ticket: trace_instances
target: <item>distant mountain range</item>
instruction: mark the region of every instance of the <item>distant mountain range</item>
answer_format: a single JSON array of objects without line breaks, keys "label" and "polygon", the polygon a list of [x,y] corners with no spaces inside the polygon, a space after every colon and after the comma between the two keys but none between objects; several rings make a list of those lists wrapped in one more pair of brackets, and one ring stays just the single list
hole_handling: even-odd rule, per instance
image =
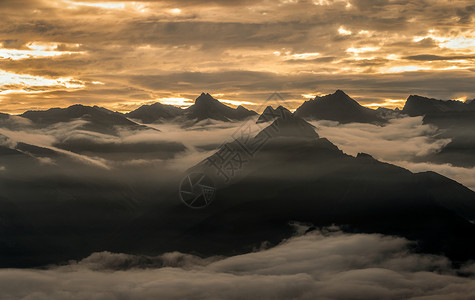
[{"label": "distant mountain range", "polygon": [[45,127],[60,123],[84,120],[84,124],[80,125],[81,129],[104,133],[114,134],[116,131],[116,127],[121,127],[131,129],[143,129],[144,127],[128,119],[124,115],[96,106],[86,106],[77,104],[66,108],[52,108],[45,111],[28,111],[20,115],[22,117],[31,120],[36,126]]},{"label": "distant mountain range", "polygon": [[[174,122],[182,124],[202,121],[208,119],[222,121],[241,121],[257,115],[257,113],[242,106],[235,108],[225,105],[207,93],[202,93],[191,106],[185,109],[171,105],[156,103],[149,105],[144,105],[128,113],[124,114],[96,106],[75,105],[65,108],[53,108],[43,111],[27,111],[19,116],[29,119],[38,126],[49,126],[53,124],[75,120],[82,120],[87,122],[82,127],[86,130],[109,132],[114,132],[114,127],[119,126],[138,129],[143,128],[138,123],[146,124],[170,122]],[[457,116],[463,120],[470,119],[471,113],[475,111],[475,101],[468,101],[464,102],[453,100],[445,101],[414,95],[408,97],[403,110],[382,108],[375,110],[363,106],[342,91],[338,90],[332,94],[317,96],[313,99],[306,101],[295,110],[295,115],[309,120],[330,120],[342,123],[367,123],[384,124],[389,119],[400,114],[412,116],[424,116],[429,115],[426,119],[435,118],[442,114],[451,115],[458,114]],[[275,109],[268,105],[257,119],[257,123],[268,122],[282,116],[293,115],[287,108],[280,106]],[[8,118],[9,114],[0,114],[0,121]],[[438,121],[438,125],[444,125]]]},{"label": "distant mountain range", "polygon": [[174,120],[178,122],[199,121],[210,119],[222,121],[239,121],[248,118],[257,114],[256,112],[247,109],[242,106],[239,106],[235,109],[228,106],[220,102],[209,94],[202,93],[195,101],[195,103],[186,109],[178,108],[174,106],[156,103],[152,105],[145,105],[125,115],[131,118],[139,120],[142,122],[147,124]]},{"label": "distant mountain range", "polygon": [[[368,123],[383,125],[391,119],[403,116],[422,116],[424,124],[432,124],[443,130],[439,137],[452,139],[452,142],[438,153],[418,158],[422,161],[431,161],[439,163],[450,163],[457,166],[470,167],[475,167],[475,155],[473,150],[475,146],[475,135],[471,129],[475,124],[475,101],[468,101],[464,102],[453,100],[444,101],[415,95],[410,95],[407,99],[403,109],[389,109],[381,107],[375,110],[362,106],[343,91],[337,90],[333,94],[318,96],[311,100],[305,102],[293,113],[283,106],[275,108],[267,106],[257,119],[257,123],[270,122],[280,117],[287,118],[293,115],[301,117],[307,120],[329,120],[341,123]],[[65,122],[77,121],[77,129],[115,135],[120,130],[148,130],[153,128],[147,124],[160,123],[174,123],[186,127],[208,120],[215,120],[225,122],[241,121],[258,115],[257,113],[242,106],[235,108],[225,105],[207,93],[202,93],[189,108],[183,109],[175,106],[156,103],[149,105],[144,105],[135,110],[125,114],[114,112],[104,108],[96,106],[73,105],[66,108],[54,108],[43,111],[28,111],[18,116],[32,121],[32,126],[43,128]],[[10,116],[6,114],[0,114],[0,127],[9,128],[16,127],[8,120]],[[77,142],[69,141],[67,145],[59,145],[68,149],[73,149],[73,145],[78,146]]]},{"label": "distant mountain range", "polygon": [[[208,173],[217,185],[216,198],[208,208],[198,211],[190,209],[178,201],[177,188],[183,175],[158,168],[153,164],[146,170],[142,161],[174,163],[171,158],[187,150],[183,144],[151,141],[118,144],[91,131],[120,135],[120,128],[131,131],[151,130],[121,114],[97,107],[75,105],[68,108],[26,112],[20,118],[26,118],[36,131],[42,133],[49,126],[63,127],[69,122],[78,122],[80,132],[55,142],[53,149],[26,143],[0,145],[0,178],[0,267],[33,267],[82,258],[95,251],[106,251],[153,255],[169,251],[181,251],[206,255],[229,255],[257,249],[264,242],[275,244],[294,233],[288,222],[310,223],[316,226],[338,225],[345,231],[378,233],[402,236],[415,241],[416,250],[436,254],[445,254],[457,263],[475,259],[475,192],[452,180],[433,172],[413,173],[405,169],[379,161],[362,152],[355,157],[345,154],[326,138],[321,138],[315,128],[299,114],[308,112],[308,119],[337,117],[338,109],[330,109],[332,103],[344,110],[342,122],[350,122],[346,109],[355,109],[358,121],[381,123],[373,110],[364,110],[343,92],[338,91],[333,94],[308,101],[300,113],[293,114],[283,107],[267,108],[259,118],[266,127],[248,140],[237,140],[227,143],[211,156],[188,171]],[[134,117],[144,123],[171,120],[194,122],[210,119],[226,121],[241,120],[256,114],[244,108],[230,108],[207,94],[201,94],[193,106],[185,110],[159,105],[144,106]],[[101,162],[129,158],[131,162],[111,169],[94,167],[92,163],[78,163],[79,157],[64,155],[65,150]],[[432,117],[448,113],[454,125],[456,116],[466,111],[424,113],[424,122],[434,122]],[[458,124],[447,128],[446,134],[455,134]],[[315,107],[324,107],[324,113],[313,114]],[[1,122],[16,117],[5,115],[0,117]],[[473,137],[473,126],[463,133]],[[84,139],[84,134],[92,135],[93,139]]]}]

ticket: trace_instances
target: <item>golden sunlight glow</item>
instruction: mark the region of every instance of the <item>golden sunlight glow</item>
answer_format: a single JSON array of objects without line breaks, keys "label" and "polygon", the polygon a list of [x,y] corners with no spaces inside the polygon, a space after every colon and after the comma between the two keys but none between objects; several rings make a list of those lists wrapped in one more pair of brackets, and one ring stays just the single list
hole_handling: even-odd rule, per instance
[{"label": "golden sunlight glow", "polygon": [[444,47],[452,49],[458,49],[475,48],[475,37],[468,38],[460,36],[457,37],[453,39],[450,39],[440,44]]},{"label": "golden sunlight glow", "polygon": [[365,104],[364,106],[375,109],[379,107],[383,107],[392,109],[399,108],[403,106],[406,100],[402,99],[383,99],[384,102],[378,103]]},{"label": "golden sunlight glow", "polygon": [[292,59],[312,59],[320,55],[319,53],[303,53],[299,54],[294,54],[289,56],[291,60]]},{"label": "golden sunlight glow", "polygon": [[85,87],[84,82],[78,81],[70,77],[64,77],[53,79],[49,79],[44,77],[38,76],[34,76],[26,74],[18,74],[4,71],[0,71],[0,94],[4,94],[11,93],[15,91],[19,93],[22,91],[37,91],[42,89],[40,88],[51,87],[58,87],[72,89],[76,89]]},{"label": "golden sunlight glow", "polygon": [[75,6],[85,6],[101,8],[106,9],[125,9],[125,3],[117,2],[80,2],[64,0],[62,1]]},{"label": "golden sunlight glow", "polygon": [[194,103],[192,99],[177,97],[171,97],[167,98],[159,98],[154,100],[157,101],[161,103],[161,104],[172,105],[183,107],[188,107],[192,105]]},{"label": "golden sunlight glow", "polygon": [[351,35],[352,33],[352,32],[343,28],[343,26],[340,26],[338,30],[338,33],[341,35],[348,36],[346,35]]},{"label": "golden sunlight glow", "polygon": [[438,42],[439,47],[453,49],[464,49],[475,48],[475,32],[466,33],[455,37],[448,37],[440,36],[435,34],[436,30],[429,30],[429,34],[422,36],[417,36],[412,39],[416,42],[419,42],[427,38],[430,38]]},{"label": "golden sunlight glow", "polygon": [[352,54],[357,55],[361,53],[370,52],[376,51],[380,49],[380,47],[367,47],[355,48],[351,47],[353,48],[349,48],[345,51],[348,53],[354,53]]},{"label": "golden sunlight glow", "polygon": [[426,70],[431,70],[431,68],[430,67],[426,67],[413,65],[410,65],[406,66],[397,66],[386,68],[381,69],[381,73],[391,73],[410,72]]},{"label": "golden sunlight glow", "polygon": [[180,14],[181,13],[181,9],[177,8],[173,8],[175,9],[170,9],[169,12],[173,14]]},{"label": "golden sunlight glow", "polygon": [[[60,44],[58,43],[44,43],[30,42],[25,45],[30,49],[15,49],[3,48],[3,44],[0,43],[0,59],[9,59],[16,60],[32,58],[43,57],[49,57],[72,54],[77,54],[84,53],[77,51],[60,51],[56,50]],[[76,48],[80,46],[79,44],[73,44]]]},{"label": "golden sunlight glow", "polygon": [[255,105],[255,103],[244,101],[235,100],[219,99],[219,101],[225,103],[237,106],[242,105]]},{"label": "golden sunlight glow", "polygon": [[463,97],[459,97],[453,100],[464,102],[466,101],[468,97],[466,96],[461,96]]}]

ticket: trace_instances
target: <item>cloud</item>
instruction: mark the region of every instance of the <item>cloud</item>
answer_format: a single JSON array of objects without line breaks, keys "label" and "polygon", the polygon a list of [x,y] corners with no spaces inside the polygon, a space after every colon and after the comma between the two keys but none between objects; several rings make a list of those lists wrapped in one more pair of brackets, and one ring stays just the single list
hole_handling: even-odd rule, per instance
[{"label": "cloud", "polygon": [[317,127],[317,131],[322,137],[326,137],[334,143],[347,154],[355,155],[361,152],[367,153],[372,155],[377,159],[382,159],[387,161],[408,160],[418,157],[437,152],[443,147],[449,143],[451,139],[437,139],[434,137],[438,134],[438,130],[435,126],[422,124],[422,117],[406,117],[393,119],[385,126],[381,126],[370,124],[359,123],[339,124],[337,122],[323,121],[311,122]]},{"label": "cloud", "polygon": [[170,253],[155,257],[147,257],[104,252],[96,253],[81,261],[65,266],[41,270],[26,270],[14,269],[0,270],[0,285],[4,299],[139,299],[161,298],[172,299],[243,299],[247,298],[276,299],[462,299],[472,299],[475,295],[475,285],[473,279],[473,264],[461,268],[469,277],[459,277],[446,258],[439,256],[417,254],[410,252],[411,243],[402,238],[370,234],[345,234],[332,229],[315,232],[292,238],[273,248],[226,258],[213,257],[206,259],[179,253]]},{"label": "cloud", "polygon": [[458,56],[444,56],[425,54],[426,55],[422,54],[421,55],[417,55],[404,57],[404,59],[413,60],[428,61],[447,60],[463,60],[468,59],[470,60],[475,59],[475,56],[460,55]]},{"label": "cloud", "polygon": [[[38,87],[22,86],[19,78],[6,95],[0,95],[0,110],[18,113],[28,109],[70,105],[77,102],[102,105],[112,109],[128,110],[155,99],[170,97],[195,97],[204,89],[223,94],[225,99],[261,103],[275,89],[290,95],[295,107],[302,94],[327,93],[339,88],[347,90],[365,103],[384,103],[384,98],[401,99],[418,92],[435,98],[475,97],[473,86],[473,71],[474,10],[472,1],[432,1],[430,5],[422,1],[250,1],[192,0],[170,1],[55,1],[24,0],[0,2],[2,12],[0,53],[25,53],[31,44],[56,45],[63,55],[44,57],[17,56],[0,59],[0,71],[17,78],[29,76],[43,82],[51,82],[63,77],[82,85],[74,89],[65,85]],[[288,60],[305,53],[319,53],[319,58]],[[378,49],[370,52],[352,52],[347,49]],[[339,35],[339,27],[353,34],[344,36]],[[93,85],[98,80],[104,85]]]},{"label": "cloud", "polygon": [[321,137],[326,137],[343,151],[348,154],[355,155],[361,152],[370,154],[377,159],[403,167],[415,172],[434,171],[465,185],[475,191],[475,168],[468,168],[456,167],[449,164],[437,164],[422,162],[425,156],[439,152],[445,146],[452,140],[448,139],[441,139],[437,137],[440,132],[435,126],[423,124],[422,117],[404,117],[390,120],[388,124],[384,126],[358,123],[342,124],[330,121],[320,121],[312,122],[317,128],[316,130]]}]

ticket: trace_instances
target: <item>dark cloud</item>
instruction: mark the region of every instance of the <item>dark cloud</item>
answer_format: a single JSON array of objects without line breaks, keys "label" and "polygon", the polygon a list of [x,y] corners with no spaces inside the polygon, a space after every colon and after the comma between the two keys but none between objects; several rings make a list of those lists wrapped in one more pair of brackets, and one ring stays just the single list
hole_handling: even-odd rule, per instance
[{"label": "dark cloud", "polygon": [[475,59],[475,56],[466,56],[462,55],[456,56],[458,55],[450,56],[444,56],[425,54],[420,54],[422,55],[417,55],[404,57],[404,59],[422,61],[432,61],[445,60],[449,60],[470,59]]}]

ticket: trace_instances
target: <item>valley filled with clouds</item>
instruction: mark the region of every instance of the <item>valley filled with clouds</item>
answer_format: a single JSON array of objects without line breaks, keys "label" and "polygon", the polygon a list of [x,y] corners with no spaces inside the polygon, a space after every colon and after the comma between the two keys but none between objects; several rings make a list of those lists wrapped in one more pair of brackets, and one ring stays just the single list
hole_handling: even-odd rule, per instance
[{"label": "valley filled with clouds", "polygon": [[202,258],[187,254],[175,252],[153,257],[148,257],[106,252],[95,253],[84,259],[61,266],[52,266],[39,270],[0,270],[0,285],[4,299],[83,299],[92,298],[102,300],[130,298],[137,299],[163,298],[170,299],[247,299],[252,298],[277,299],[373,299],[471,299],[475,296],[474,265],[469,263],[458,269],[453,269],[447,259],[441,256],[414,253],[410,250],[414,244],[402,238],[372,234],[346,234],[335,228],[327,228],[305,234],[300,233],[274,247],[236,256]]}]

